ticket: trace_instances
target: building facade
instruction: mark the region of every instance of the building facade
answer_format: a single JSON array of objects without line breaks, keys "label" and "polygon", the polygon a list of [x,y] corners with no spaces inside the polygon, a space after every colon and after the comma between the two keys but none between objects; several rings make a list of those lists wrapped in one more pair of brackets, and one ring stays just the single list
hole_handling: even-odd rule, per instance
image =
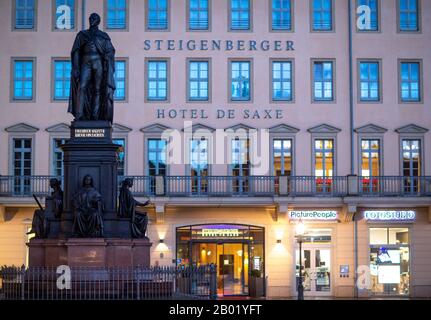
[{"label": "building facade", "polygon": [[0,112],[0,265],[26,265],[28,232],[35,205],[32,194],[42,196],[48,192],[48,178],[62,176],[62,145],[69,137],[69,124],[72,118],[67,109],[70,86],[70,50],[77,32],[88,25],[87,18],[94,11],[102,16],[101,29],[108,32],[116,49],[116,85],[113,133],[115,142],[120,145],[118,175],[134,177],[134,193],[138,199],[151,198],[149,237],[153,241],[151,263],[162,265],[213,263],[217,265],[219,295],[249,295],[256,282],[263,281],[267,297],[290,297],[296,295],[299,260],[295,227],[299,222],[306,225],[301,262],[306,295],[339,297],[382,296],[431,297],[431,186],[430,85],[431,51],[430,36],[431,2],[423,0],[86,0],[8,0],[0,2]]}]

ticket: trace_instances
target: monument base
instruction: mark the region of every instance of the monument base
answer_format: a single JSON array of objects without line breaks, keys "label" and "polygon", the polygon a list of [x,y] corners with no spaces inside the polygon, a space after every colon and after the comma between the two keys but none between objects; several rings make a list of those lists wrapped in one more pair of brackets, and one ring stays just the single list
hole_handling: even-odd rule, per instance
[{"label": "monument base", "polygon": [[72,238],[68,239],[31,239],[27,245],[29,248],[29,267],[54,267],[62,265],[73,267],[135,267],[139,266],[146,267],[150,266],[150,250],[152,243],[147,239],[129,239],[109,238],[105,239],[91,238],[77,239],[79,238]]}]

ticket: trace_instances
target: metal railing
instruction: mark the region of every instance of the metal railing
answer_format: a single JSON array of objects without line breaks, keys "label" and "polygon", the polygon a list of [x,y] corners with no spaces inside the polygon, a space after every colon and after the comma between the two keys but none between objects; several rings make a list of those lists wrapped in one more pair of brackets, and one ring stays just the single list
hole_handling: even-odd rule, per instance
[{"label": "metal railing", "polygon": [[[269,176],[163,176],[159,183],[164,184],[158,189],[164,191],[157,196],[180,197],[270,197],[275,196],[312,197],[326,196],[330,197],[357,196],[368,197],[372,196],[381,197],[391,196],[400,197],[418,197],[431,196],[431,176],[413,177],[405,176],[353,177],[357,186],[357,193],[352,193],[349,189],[349,178],[345,176],[326,177],[304,176],[289,176],[285,177]],[[60,178],[52,176],[0,176],[0,197],[30,197],[33,193],[41,197],[50,193],[49,182],[50,178]],[[131,190],[134,195],[140,197],[156,196],[156,192],[157,179],[153,176],[126,176],[134,180],[134,184]],[[125,176],[118,176],[118,188],[120,183]],[[286,185],[281,188],[283,178]],[[283,188],[285,194],[279,193]]]},{"label": "metal railing", "polygon": [[376,177],[358,177],[359,188],[358,189],[359,195],[364,196],[375,196],[379,197],[390,196],[407,196],[412,197],[431,196],[431,177],[425,176],[420,177],[400,176],[380,176]]},{"label": "metal railing", "polygon": [[41,267],[22,268],[16,267],[4,267],[0,269],[0,299],[9,300],[165,300],[176,299],[194,300],[217,299],[217,273],[215,265],[204,265],[206,266],[152,267],[113,267],[107,268],[85,267],[70,267],[70,273],[57,273],[57,268]]}]

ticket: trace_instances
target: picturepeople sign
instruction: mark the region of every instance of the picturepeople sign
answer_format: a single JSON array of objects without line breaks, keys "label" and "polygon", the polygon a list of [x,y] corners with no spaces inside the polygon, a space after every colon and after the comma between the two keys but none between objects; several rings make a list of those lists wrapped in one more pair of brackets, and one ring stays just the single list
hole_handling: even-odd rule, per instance
[{"label": "picturepeople sign", "polygon": [[414,221],[416,218],[416,212],[411,210],[407,211],[385,210],[367,210],[369,211],[364,211],[364,217],[366,220],[379,221]]},{"label": "picturepeople sign", "polygon": [[338,216],[338,212],[336,211],[320,210],[315,210],[313,211],[289,211],[289,219],[292,220],[317,220],[330,221],[337,220]]}]

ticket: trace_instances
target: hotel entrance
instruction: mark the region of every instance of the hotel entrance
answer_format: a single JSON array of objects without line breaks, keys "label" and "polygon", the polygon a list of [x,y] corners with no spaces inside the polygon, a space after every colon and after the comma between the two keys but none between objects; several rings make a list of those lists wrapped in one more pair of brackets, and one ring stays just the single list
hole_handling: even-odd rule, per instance
[{"label": "hotel entrance", "polygon": [[252,276],[254,281],[264,278],[264,229],[259,227],[228,224],[230,225],[202,225],[177,228],[177,264],[188,265],[204,265],[213,264],[217,266],[217,291],[219,296],[227,296],[250,295],[250,280]]},{"label": "hotel entrance", "polygon": [[[331,296],[331,274],[332,270],[331,261],[331,229],[311,229],[305,234],[302,246],[302,272],[304,291],[304,296]],[[300,264],[299,263],[299,249],[297,246],[295,259],[296,263],[295,274],[296,282],[298,285]]]}]

